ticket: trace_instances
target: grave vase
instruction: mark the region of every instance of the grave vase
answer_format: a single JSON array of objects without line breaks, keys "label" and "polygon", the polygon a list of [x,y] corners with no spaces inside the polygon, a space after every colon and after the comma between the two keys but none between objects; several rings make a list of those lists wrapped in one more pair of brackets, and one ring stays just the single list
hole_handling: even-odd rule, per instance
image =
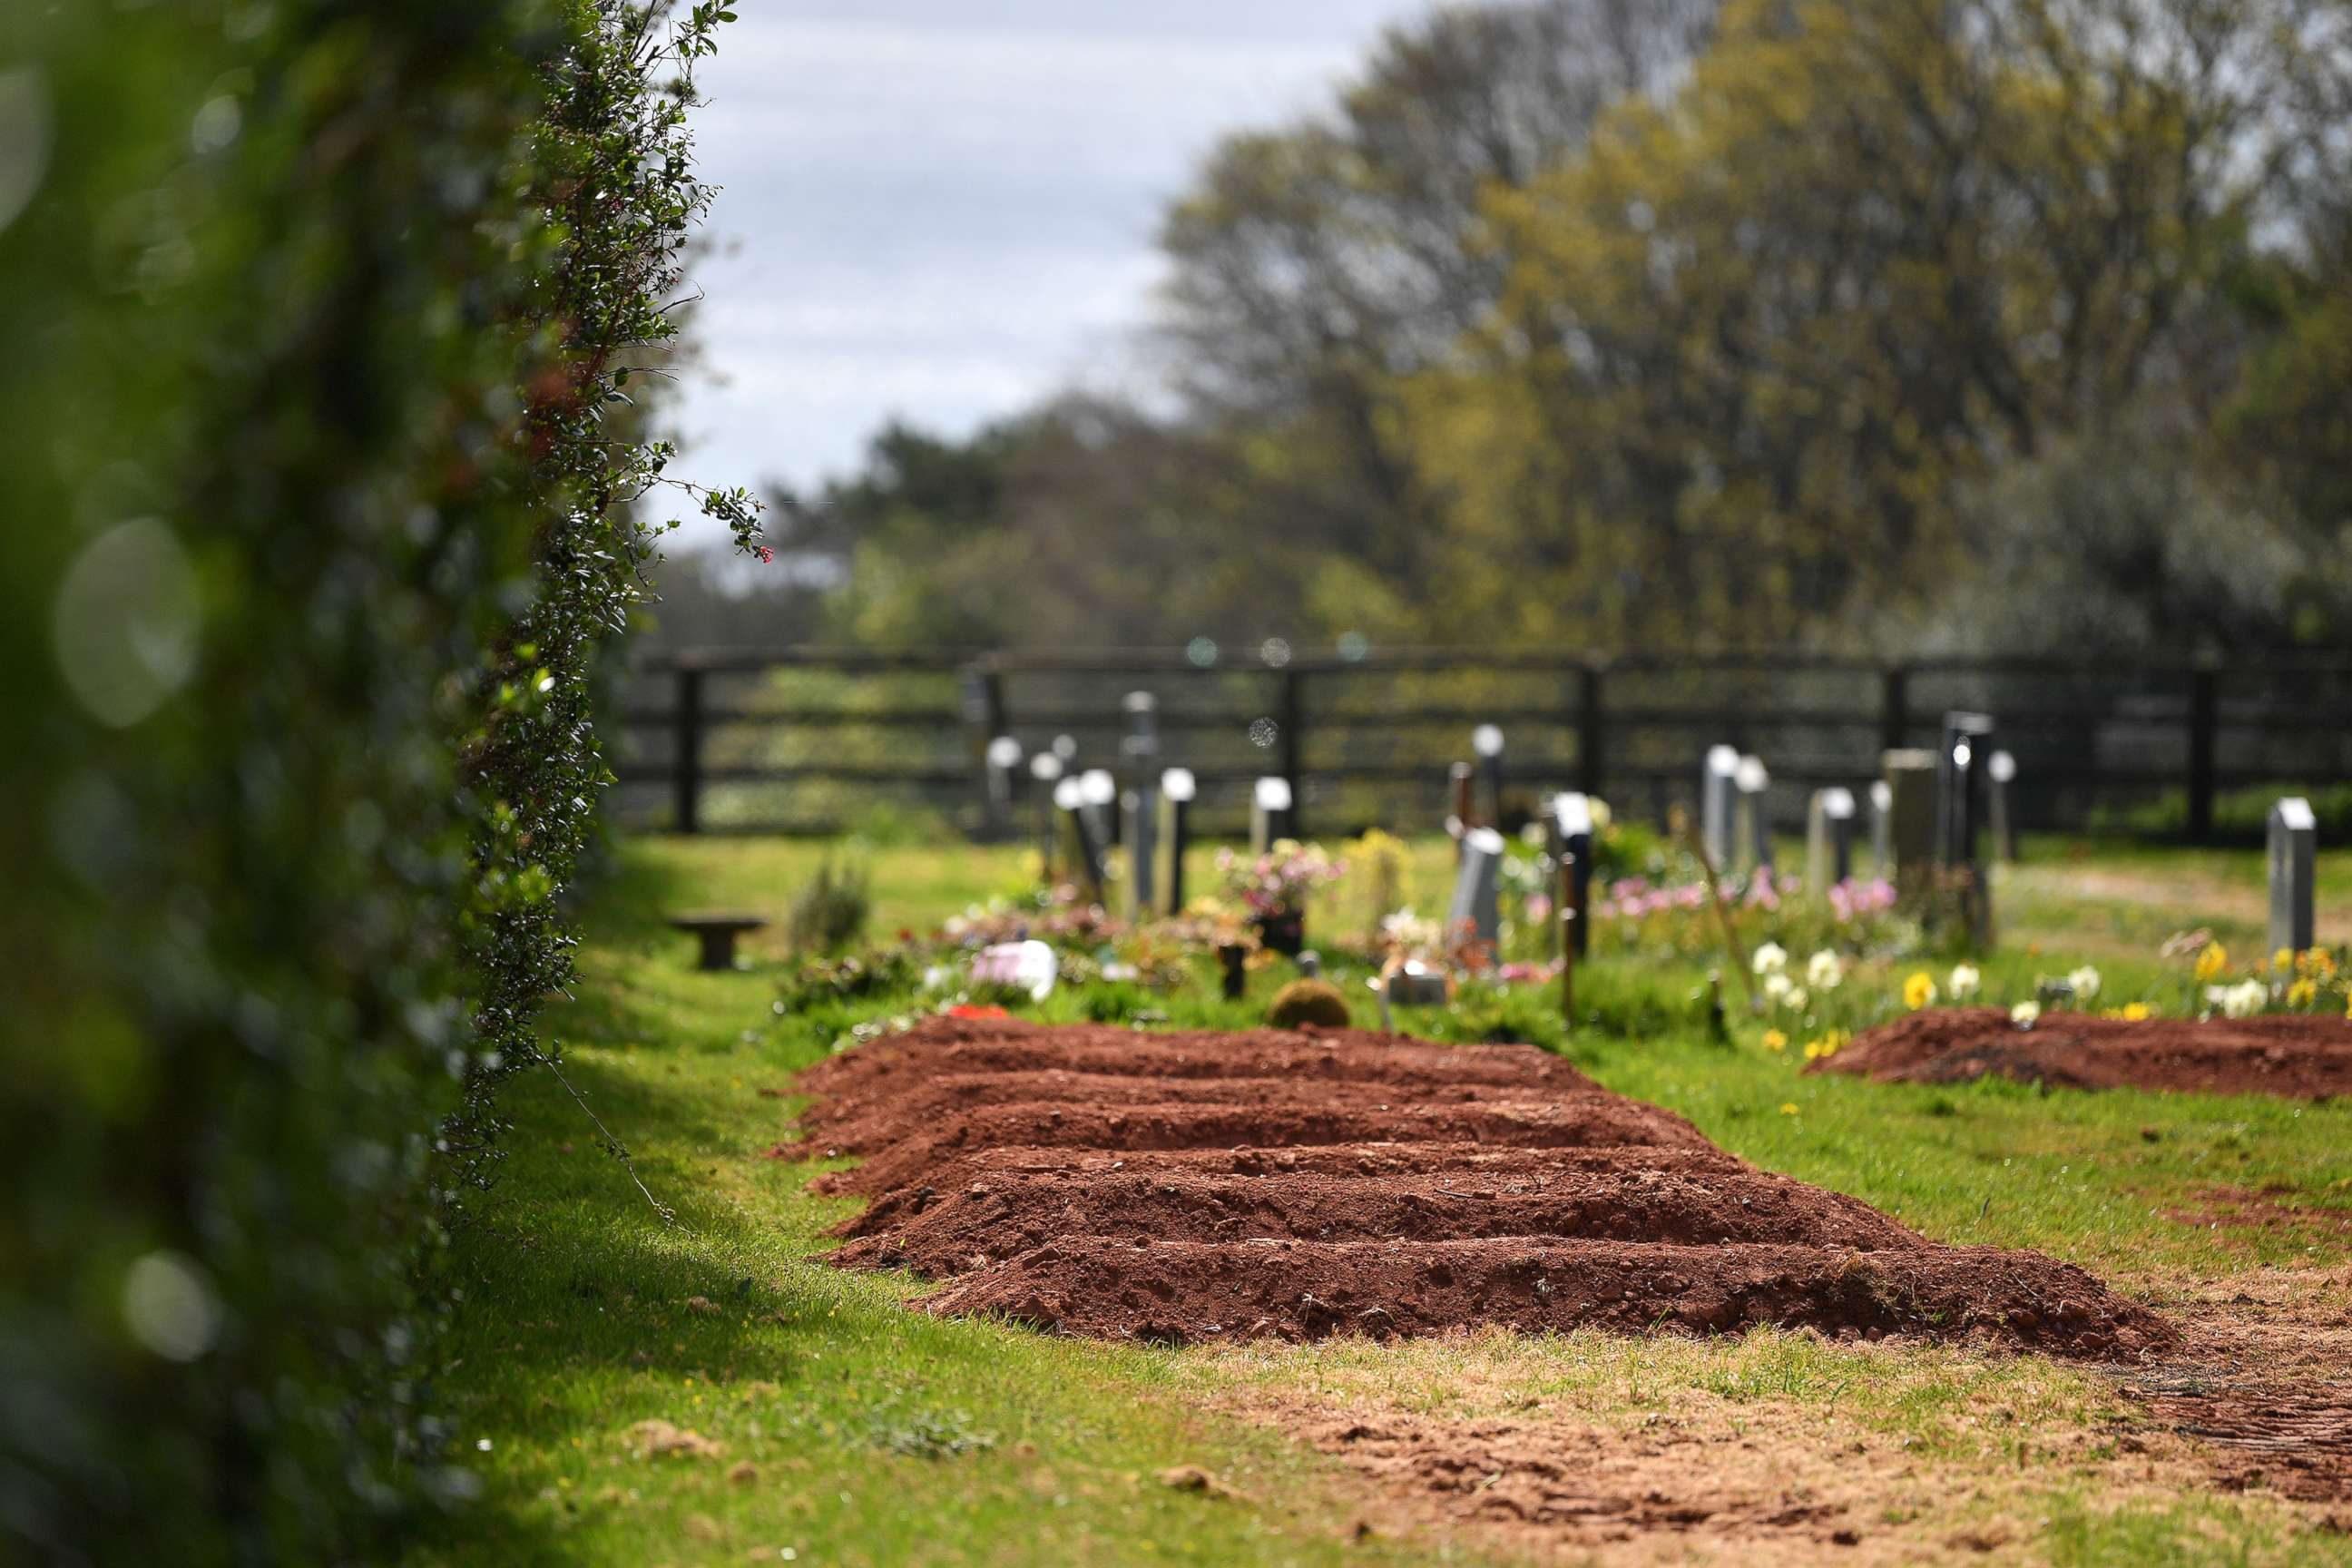
[{"label": "grave vase", "polygon": [[1258,933],[1261,944],[1265,950],[1294,958],[1305,948],[1304,910],[1293,909],[1277,909],[1255,916],[1253,922]]}]

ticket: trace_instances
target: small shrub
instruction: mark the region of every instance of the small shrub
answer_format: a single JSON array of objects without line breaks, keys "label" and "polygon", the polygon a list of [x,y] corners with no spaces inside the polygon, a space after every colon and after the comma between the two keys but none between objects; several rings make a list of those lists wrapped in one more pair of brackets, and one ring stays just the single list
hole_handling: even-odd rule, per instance
[{"label": "small shrub", "polygon": [[788,913],[788,931],[794,949],[804,952],[836,952],[854,944],[864,933],[871,914],[870,875],[865,867],[854,864],[839,867],[829,858],[821,864],[815,877],[795,894]]},{"label": "small shrub", "polygon": [[1267,1012],[1267,1023],[1276,1028],[1297,1028],[1308,1026],[1328,1028],[1345,1028],[1352,1021],[1344,995],[1329,982],[1304,977],[1286,985],[1276,995]]}]

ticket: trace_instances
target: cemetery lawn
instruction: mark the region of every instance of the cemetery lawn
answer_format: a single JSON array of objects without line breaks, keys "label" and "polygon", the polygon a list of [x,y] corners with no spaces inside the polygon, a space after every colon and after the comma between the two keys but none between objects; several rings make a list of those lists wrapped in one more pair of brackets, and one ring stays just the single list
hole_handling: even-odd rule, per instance
[{"label": "cemetery lawn", "polygon": [[[551,1076],[517,1083],[502,1185],[453,1245],[452,1266],[467,1296],[436,1398],[482,1492],[412,1556],[417,1563],[1517,1562],[1530,1540],[1448,1515],[1444,1501],[1392,1491],[1290,1435],[1336,1413],[1554,1422],[1623,1454],[1654,1451],[1660,1427],[1823,1489],[1868,1484],[1859,1562],[1976,1552],[2069,1563],[2352,1562],[2352,1539],[2310,1507],[2218,1485],[2201,1450],[2166,1429],[2096,1368],[1932,1347],[1847,1346],[1772,1331],[1710,1342],[1591,1335],[1179,1352],[1079,1342],[907,1311],[907,1278],[845,1274],[809,1261],[857,1202],[805,1194],[814,1166],[765,1153],[788,1133],[791,1074],[831,1050],[845,1017],[779,1017],[780,931],[749,939],[750,969],[705,976],[660,915],[680,908],[744,907],[776,918],[829,847],[761,840],[631,843],[588,918],[579,995],[551,1016],[572,1083],[632,1151],[637,1173],[678,1219],[664,1225]],[[1506,1020],[1620,1091],[1671,1108],[1749,1161],[1864,1199],[1939,1240],[2040,1248],[2184,1318],[2252,1310],[2352,1322],[2352,1106],[2238,1098],[2042,1091],[1998,1080],[1945,1089],[1800,1075],[1793,1052],[1767,1053],[1743,1019],[1728,1048],[1684,1026],[1650,1037],[1563,1040],[1549,992]],[[1990,984],[2095,958],[2115,993],[2155,981],[2154,942],[2186,924],[2260,946],[2260,857],[2090,852],[2053,841],[2005,873],[2003,951],[1985,964]],[[920,928],[1020,880],[1016,851],[913,845],[873,851],[876,936]],[[1633,975],[1590,970],[1591,986],[1687,1016],[1697,965]],[[1153,1003],[1180,1026],[1250,1027],[1278,974],[1234,1005],[1204,989]],[[2352,866],[2339,854],[2321,858],[2321,937],[2341,937],[2352,914]],[[1133,993],[1062,991],[1039,1017],[1123,1016]],[[687,1429],[721,1451],[646,1457],[640,1422]],[[1401,1028],[1454,1037],[1495,1020],[1401,1008]],[[1413,847],[1423,901],[1443,887],[1450,851],[1439,841]],[[857,1019],[912,1006],[904,994],[860,1001]],[[1180,1466],[1207,1472],[1205,1489],[1160,1479]]]}]

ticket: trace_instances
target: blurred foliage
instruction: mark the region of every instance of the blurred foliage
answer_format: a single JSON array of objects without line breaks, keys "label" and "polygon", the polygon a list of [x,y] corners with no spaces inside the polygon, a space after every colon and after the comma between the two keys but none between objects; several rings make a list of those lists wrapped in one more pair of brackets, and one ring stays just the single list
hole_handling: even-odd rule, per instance
[{"label": "blurred foliage", "polygon": [[[720,18],[717,5],[673,18],[602,0],[16,6],[0,50],[0,410],[18,453],[0,591],[0,651],[13,675],[0,718],[1,943],[0,1176],[0,1558],[62,1563],[318,1563],[378,1557],[420,1499],[459,1500],[472,1489],[426,1399],[437,1321],[456,1304],[434,1285],[433,1132],[485,1058],[529,1038],[539,993],[568,972],[554,908],[572,868],[600,774],[576,699],[589,648],[619,623],[645,536],[629,508],[668,455],[620,414],[621,371],[667,334],[657,310],[694,197],[673,84]],[[748,535],[745,500],[701,498]]]},{"label": "blurred foliage", "polygon": [[869,868],[856,861],[838,865],[829,857],[820,864],[814,876],[793,893],[786,922],[794,951],[822,954],[838,952],[853,945],[863,934],[870,920],[872,901]]},{"label": "blurred foliage", "polygon": [[2338,0],[1519,0],[1444,9],[1388,35],[1328,110],[1226,142],[1166,216],[1163,359],[1182,401],[1172,416],[1073,394],[958,445],[893,428],[864,474],[813,498],[781,497],[798,541],[847,571],[828,605],[833,636],[872,642],[1046,645],[1330,638],[1665,649],[1809,645],[1853,651],[2212,653],[2339,646],[2352,624],[2352,9]]}]

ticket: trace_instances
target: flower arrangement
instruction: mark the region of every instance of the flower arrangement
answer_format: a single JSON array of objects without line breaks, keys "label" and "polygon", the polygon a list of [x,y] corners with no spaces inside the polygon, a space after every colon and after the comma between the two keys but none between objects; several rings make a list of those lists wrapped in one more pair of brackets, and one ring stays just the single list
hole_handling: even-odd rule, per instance
[{"label": "flower arrangement", "polygon": [[1215,862],[1226,896],[1258,917],[1302,912],[1309,893],[1336,883],[1347,873],[1347,861],[1329,857],[1320,847],[1287,839],[1276,841],[1266,853],[1252,858],[1239,855],[1230,848],[1220,848]]},{"label": "flower arrangement", "polygon": [[2301,951],[2284,948],[2243,969],[2233,964],[2225,946],[2201,931],[2165,944],[2168,956],[2176,956],[2199,938],[2191,968],[2193,1003],[2200,1003],[2207,1016],[2216,1012],[2226,1018],[2244,1018],[2273,1011],[2308,1013],[2340,1010],[2352,1018],[2352,976],[2347,975],[2334,952],[2318,947]]}]

